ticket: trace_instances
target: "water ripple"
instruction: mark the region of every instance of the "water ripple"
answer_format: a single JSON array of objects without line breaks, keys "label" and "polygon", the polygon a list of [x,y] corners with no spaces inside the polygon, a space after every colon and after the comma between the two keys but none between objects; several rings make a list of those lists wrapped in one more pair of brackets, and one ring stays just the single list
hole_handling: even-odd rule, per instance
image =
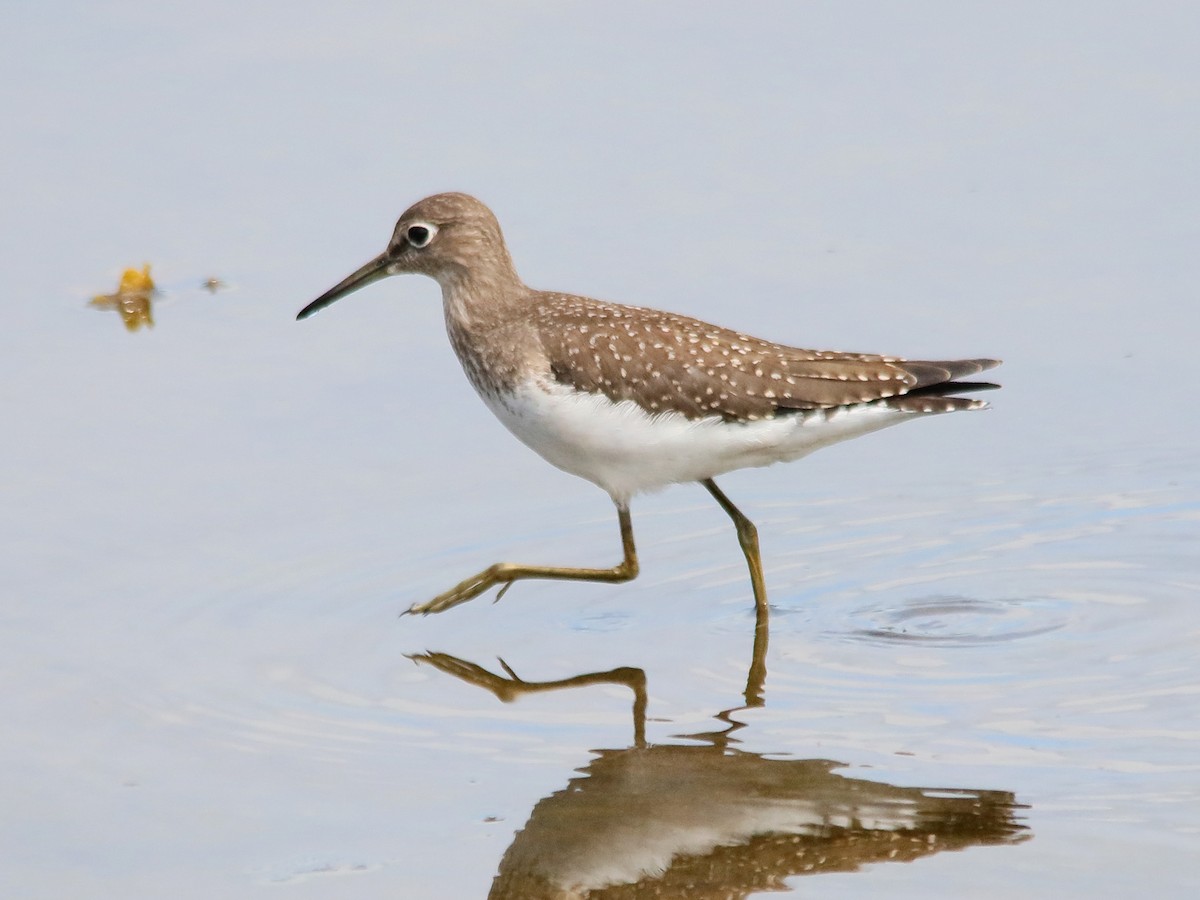
[{"label": "water ripple", "polygon": [[928,644],[950,647],[962,647],[1011,641],[1034,637],[1058,630],[1066,625],[1066,616],[1054,616],[1056,604],[1052,601],[1011,598],[999,599],[979,599],[957,595],[936,595],[906,599],[899,604],[869,606],[852,612],[854,619],[867,619],[867,624],[841,632],[848,639],[869,643]]}]

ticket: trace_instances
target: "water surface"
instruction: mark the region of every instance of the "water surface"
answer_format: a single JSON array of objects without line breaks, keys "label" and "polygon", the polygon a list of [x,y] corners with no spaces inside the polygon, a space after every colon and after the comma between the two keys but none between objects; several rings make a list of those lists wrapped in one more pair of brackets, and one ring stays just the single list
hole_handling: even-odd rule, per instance
[{"label": "water surface", "polygon": [[[599,896],[749,896],[780,889],[850,896],[1192,896],[1200,887],[1200,725],[1197,417],[1190,415],[1194,357],[1200,68],[1187,42],[1200,22],[1188,6],[786,7],[715,13],[689,5],[419,9],[370,2],[289,12],[218,2],[200,16],[127,1],[7,12],[15,42],[0,106],[13,127],[4,174],[7,276],[0,504],[0,832],[5,896],[529,897],[574,888]],[[393,279],[298,325],[294,312],[384,246],[395,215],[424,193],[469,189],[496,207],[529,283],[679,310],[790,342],[926,356],[1002,355],[993,410],[896,428],[783,467],[731,475],[721,485],[759,526],[771,599],[770,622],[756,622],[743,560],[727,518],[695,485],[636,500],[633,512],[643,574],[629,585],[525,584],[426,620],[396,615],[493,561],[608,566],[620,555],[615,515],[599,490],[552,470],[507,435],[470,391],[445,341],[434,284]],[[160,289],[140,327],[88,301],[148,262]]]}]

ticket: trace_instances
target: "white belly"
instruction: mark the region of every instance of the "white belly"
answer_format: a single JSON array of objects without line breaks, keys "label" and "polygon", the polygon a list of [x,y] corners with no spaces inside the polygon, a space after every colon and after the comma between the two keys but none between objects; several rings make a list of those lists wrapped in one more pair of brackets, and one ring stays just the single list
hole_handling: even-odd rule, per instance
[{"label": "white belly", "polygon": [[597,484],[619,502],[627,501],[632,495],[677,483],[697,481],[737,469],[796,459],[820,448],[916,417],[915,415],[868,403],[835,410],[783,415],[773,419],[733,424],[718,417],[690,420],[678,413],[649,414],[630,401],[615,404],[600,394],[585,394],[559,384],[528,381],[503,398],[482,395],[488,406],[515,436],[555,466]]}]

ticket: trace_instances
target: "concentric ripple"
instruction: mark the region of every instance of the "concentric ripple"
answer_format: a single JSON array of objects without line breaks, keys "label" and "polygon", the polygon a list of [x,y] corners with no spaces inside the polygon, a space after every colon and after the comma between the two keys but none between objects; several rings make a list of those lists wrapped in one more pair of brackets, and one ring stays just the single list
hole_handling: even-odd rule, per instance
[{"label": "concentric ripple", "polygon": [[1066,625],[1065,617],[1057,621],[1054,612],[1057,605],[1051,601],[1012,598],[1000,599],[980,599],[957,595],[937,595],[911,598],[896,605],[866,607],[857,611],[854,618],[867,620],[867,624],[843,632],[848,638],[866,642],[901,644],[923,644],[950,647],[964,647],[1025,639],[1055,631]]}]

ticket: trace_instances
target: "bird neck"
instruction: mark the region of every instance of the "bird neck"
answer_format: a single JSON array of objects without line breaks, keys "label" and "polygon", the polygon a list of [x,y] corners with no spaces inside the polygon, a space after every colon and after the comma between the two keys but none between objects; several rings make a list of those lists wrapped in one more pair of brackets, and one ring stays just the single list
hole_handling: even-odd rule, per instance
[{"label": "bird neck", "polygon": [[475,278],[443,283],[444,310],[447,332],[453,349],[470,381],[479,393],[486,398],[499,398],[512,391],[525,376],[532,360],[536,369],[540,351],[535,332],[526,319],[534,294],[514,277],[511,284]]},{"label": "bird neck", "polygon": [[477,265],[448,272],[438,279],[442,287],[444,311],[448,326],[469,333],[480,333],[493,330],[517,317],[528,307],[531,291],[523,284],[505,253],[503,259],[492,260],[490,265],[483,266]]}]

